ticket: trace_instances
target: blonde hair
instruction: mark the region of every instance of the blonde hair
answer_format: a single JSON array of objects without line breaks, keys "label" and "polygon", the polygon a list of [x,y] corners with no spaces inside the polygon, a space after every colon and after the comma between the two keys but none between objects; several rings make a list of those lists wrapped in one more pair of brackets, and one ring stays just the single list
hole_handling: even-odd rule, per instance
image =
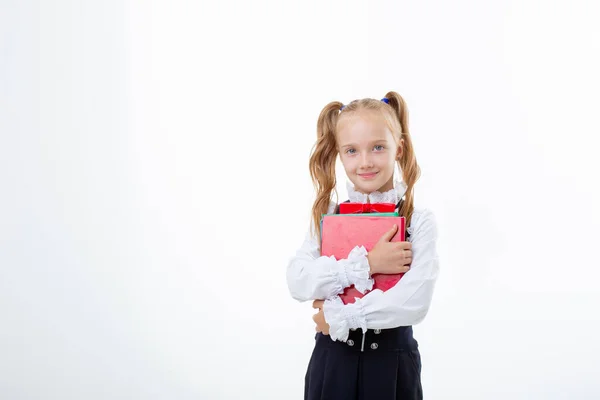
[{"label": "blonde hair", "polygon": [[331,200],[331,193],[335,192],[337,198],[335,167],[338,154],[336,139],[336,130],[340,117],[363,110],[373,110],[381,112],[398,145],[403,141],[403,149],[401,157],[397,162],[403,179],[407,186],[405,198],[399,211],[400,215],[406,217],[406,226],[409,226],[414,208],[414,192],[413,188],[420,175],[420,170],[414,152],[408,125],[408,111],[405,101],[398,93],[391,91],[386,94],[387,102],[369,98],[355,100],[345,106],[340,102],[335,101],[328,104],[323,108],[319,116],[317,126],[317,140],[311,152],[309,163],[309,169],[316,193],[316,197],[312,209],[313,235],[320,236],[320,222],[322,214],[327,213]]}]

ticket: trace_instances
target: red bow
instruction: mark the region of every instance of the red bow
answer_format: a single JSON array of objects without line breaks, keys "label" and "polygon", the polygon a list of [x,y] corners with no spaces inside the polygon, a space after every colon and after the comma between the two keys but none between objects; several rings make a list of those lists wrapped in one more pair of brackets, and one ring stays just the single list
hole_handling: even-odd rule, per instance
[{"label": "red bow", "polygon": [[341,203],[339,209],[340,214],[370,213],[383,213],[394,212],[396,205],[392,203],[365,203],[367,204],[359,203]]}]

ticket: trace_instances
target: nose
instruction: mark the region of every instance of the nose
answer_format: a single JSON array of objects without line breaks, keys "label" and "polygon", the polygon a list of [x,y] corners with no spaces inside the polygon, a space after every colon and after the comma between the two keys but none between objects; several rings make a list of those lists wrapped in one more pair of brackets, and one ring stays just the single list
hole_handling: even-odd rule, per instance
[{"label": "nose", "polygon": [[361,163],[361,168],[364,169],[368,169],[372,167],[373,166],[370,152],[363,152],[360,159]]}]

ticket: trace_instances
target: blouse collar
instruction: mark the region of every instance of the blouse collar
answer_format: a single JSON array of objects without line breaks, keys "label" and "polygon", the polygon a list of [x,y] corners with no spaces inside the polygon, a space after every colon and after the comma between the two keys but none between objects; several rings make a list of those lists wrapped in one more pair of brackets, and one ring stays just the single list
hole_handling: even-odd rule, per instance
[{"label": "blouse collar", "polygon": [[366,204],[368,198],[370,203],[390,203],[397,204],[407,191],[407,185],[402,180],[394,179],[394,188],[382,193],[378,191],[375,191],[367,195],[363,193],[356,191],[353,184],[348,179],[346,184],[349,200],[352,202]]}]

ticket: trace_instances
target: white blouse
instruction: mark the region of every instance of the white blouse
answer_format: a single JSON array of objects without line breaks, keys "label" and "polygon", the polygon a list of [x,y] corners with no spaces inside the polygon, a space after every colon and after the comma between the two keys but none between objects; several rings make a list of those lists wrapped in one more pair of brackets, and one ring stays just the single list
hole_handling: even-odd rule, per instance
[{"label": "white blouse", "polygon": [[[412,243],[413,258],[410,269],[395,286],[384,292],[378,289],[371,291],[353,303],[345,306],[339,296],[346,287],[353,285],[362,293],[372,288],[373,281],[369,276],[369,265],[365,248],[361,246],[354,247],[346,259],[337,260],[333,257],[321,256],[318,237],[313,236],[310,229],[301,247],[290,260],[287,267],[287,282],[292,297],[301,302],[320,299],[325,300],[323,308],[325,319],[330,327],[330,336],[332,340],[347,341],[350,329],[362,328],[363,333],[368,329],[385,329],[418,324],[423,320],[429,309],[436,280],[438,276],[439,266],[436,244],[438,234],[435,216],[430,210],[414,207],[411,223],[407,230],[410,235],[408,241]],[[374,192],[368,195],[356,191],[348,181],[348,191],[350,202],[377,203],[387,202],[396,204],[406,193],[406,184],[397,180],[393,189],[384,193]],[[328,213],[333,213],[337,205],[333,201],[329,207]]]}]

